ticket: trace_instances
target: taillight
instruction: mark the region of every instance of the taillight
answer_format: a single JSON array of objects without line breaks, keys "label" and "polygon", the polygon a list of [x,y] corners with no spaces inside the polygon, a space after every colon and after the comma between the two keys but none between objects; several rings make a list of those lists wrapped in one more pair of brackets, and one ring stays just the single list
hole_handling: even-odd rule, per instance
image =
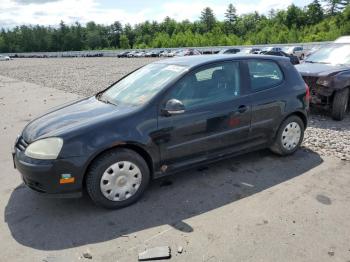
[{"label": "taillight", "polygon": [[311,99],[310,90],[309,86],[306,84],[305,85],[306,89],[306,93],[305,98],[306,102],[310,102]]}]

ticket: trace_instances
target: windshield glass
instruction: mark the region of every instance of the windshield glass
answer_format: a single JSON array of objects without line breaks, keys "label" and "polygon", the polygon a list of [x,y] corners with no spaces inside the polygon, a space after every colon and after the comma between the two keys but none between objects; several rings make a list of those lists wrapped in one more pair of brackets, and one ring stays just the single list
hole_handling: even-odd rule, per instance
[{"label": "windshield glass", "polygon": [[187,67],[167,64],[156,63],[147,65],[139,69],[115,84],[101,95],[101,99],[116,105],[121,104],[126,104],[138,106],[146,103],[163,88],[170,82],[187,70]]},{"label": "windshield glass", "polygon": [[322,48],[317,51],[308,57],[305,61],[311,63],[317,63],[332,64],[336,65],[343,64],[350,64],[350,44],[334,44]]}]

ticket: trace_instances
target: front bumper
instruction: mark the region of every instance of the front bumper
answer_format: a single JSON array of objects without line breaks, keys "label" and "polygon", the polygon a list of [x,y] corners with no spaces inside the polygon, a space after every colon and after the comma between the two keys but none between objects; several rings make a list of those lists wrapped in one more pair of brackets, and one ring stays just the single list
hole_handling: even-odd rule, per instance
[{"label": "front bumper", "polygon": [[[46,195],[50,197],[65,198],[78,197],[82,196],[83,181],[84,173],[84,165],[86,161],[84,157],[74,157],[66,159],[48,160],[39,160],[30,158],[25,155],[23,151],[16,148],[13,153],[14,165],[19,171],[26,186],[39,193]],[[69,183],[61,184],[60,180],[64,174],[70,174],[74,179],[74,183]]]}]

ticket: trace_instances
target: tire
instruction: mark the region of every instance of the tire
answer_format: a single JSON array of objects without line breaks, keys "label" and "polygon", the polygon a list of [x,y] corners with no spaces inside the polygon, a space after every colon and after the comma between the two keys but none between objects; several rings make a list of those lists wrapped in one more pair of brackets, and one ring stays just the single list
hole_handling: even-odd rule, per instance
[{"label": "tire", "polygon": [[[304,131],[305,129],[304,124],[300,117],[296,116],[297,115],[292,115],[283,121],[279,128],[274,141],[271,147],[270,148],[271,151],[279,155],[283,156],[290,155],[297,151],[304,138]],[[285,140],[286,138],[286,131],[288,135],[288,129],[290,133],[292,130],[291,136],[296,138],[295,142],[289,142],[294,140]],[[297,138],[297,132],[299,129],[299,137]],[[288,128],[289,125],[292,129]],[[294,127],[298,126],[298,128]],[[289,147],[287,146],[292,145]]]},{"label": "tire", "polygon": [[344,89],[336,91],[334,97],[333,96],[332,111],[332,118],[335,120],[340,121],[344,119],[346,112],[348,108],[349,100],[349,88],[344,88]]},{"label": "tire", "polygon": [[[128,206],[134,203],[142,196],[148,185],[150,178],[150,171],[146,162],[140,155],[132,150],[126,149],[116,149],[105,153],[93,161],[91,166],[88,171],[86,179],[86,188],[90,197],[96,205],[111,209],[115,209]],[[116,184],[120,182],[122,186]],[[113,187],[110,191],[109,187]],[[120,199],[118,199],[120,194]]]}]

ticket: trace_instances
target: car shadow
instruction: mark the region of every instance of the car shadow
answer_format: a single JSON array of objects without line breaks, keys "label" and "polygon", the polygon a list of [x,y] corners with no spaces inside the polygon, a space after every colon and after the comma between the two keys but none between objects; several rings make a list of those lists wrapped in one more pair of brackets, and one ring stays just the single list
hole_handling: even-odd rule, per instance
[{"label": "car shadow", "polygon": [[13,192],[6,207],[4,216],[13,237],[19,244],[40,250],[60,250],[95,243],[103,242],[146,229],[166,224],[173,226],[177,230],[191,233],[194,229],[182,220],[205,213],[257,193],[298,176],[319,165],[323,162],[318,154],[309,150],[301,149],[292,156],[286,157],[278,157],[266,150],[259,151],[242,156],[218,162],[199,169],[191,170],[169,177],[154,181],[139,202],[129,207],[117,210],[107,210],[94,206],[87,196],[80,199],[52,199],[44,198],[32,192],[23,185],[18,186]]}]

